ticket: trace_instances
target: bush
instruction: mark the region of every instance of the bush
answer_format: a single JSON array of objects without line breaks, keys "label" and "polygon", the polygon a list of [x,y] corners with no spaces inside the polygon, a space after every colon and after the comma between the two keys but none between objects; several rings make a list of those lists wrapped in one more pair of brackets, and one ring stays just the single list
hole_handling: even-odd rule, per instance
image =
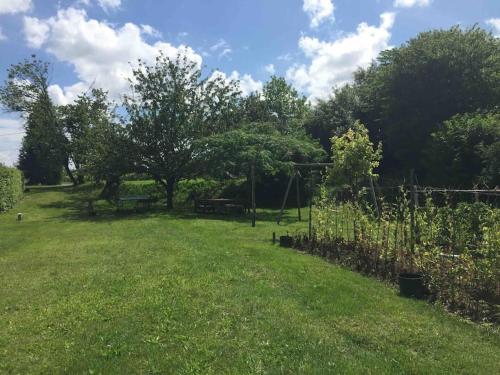
[{"label": "bush", "polygon": [[22,198],[24,187],[24,180],[23,175],[21,171],[15,168],[9,168],[4,166],[0,164],[0,212],[5,211],[11,208]]},{"label": "bush", "polygon": [[396,281],[398,272],[421,272],[430,298],[440,302],[450,309],[464,314],[476,320],[498,322],[500,318],[499,270],[500,258],[500,210],[494,206],[479,202],[472,203],[460,202],[453,206],[446,197],[444,204],[436,205],[430,194],[426,194],[423,204],[415,208],[412,222],[408,192],[401,189],[399,198],[393,203],[382,202],[380,220],[370,208],[365,195],[348,202],[343,202],[329,196],[327,188],[323,186],[317,203],[314,220],[314,234],[312,240],[301,238],[296,239],[296,246],[321,255],[358,271]]}]

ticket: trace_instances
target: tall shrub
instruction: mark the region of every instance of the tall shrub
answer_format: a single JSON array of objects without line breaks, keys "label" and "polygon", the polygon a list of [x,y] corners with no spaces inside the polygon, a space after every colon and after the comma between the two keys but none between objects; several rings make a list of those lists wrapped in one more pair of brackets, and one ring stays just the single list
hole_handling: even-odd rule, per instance
[{"label": "tall shrub", "polygon": [[23,176],[21,171],[15,168],[9,168],[4,166],[0,164],[0,212],[5,211],[8,209],[13,207],[15,203],[21,199],[23,194],[24,184]]}]

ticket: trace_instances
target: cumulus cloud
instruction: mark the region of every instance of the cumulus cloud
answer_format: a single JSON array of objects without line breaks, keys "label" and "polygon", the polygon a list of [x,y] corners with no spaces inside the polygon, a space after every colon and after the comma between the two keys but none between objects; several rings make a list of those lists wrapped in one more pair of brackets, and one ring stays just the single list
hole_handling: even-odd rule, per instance
[{"label": "cumulus cloud", "polygon": [[274,64],[269,64],[264,67],[265,71],[271,75],[274,75],[276,71],[275,68]]},{"label": "cumulus cloud", "polygon": [[0,14],[11,14],[27,12],[33,8],[32,0],[0,0]]},{"label": "cumulus cloud", "polygon": [[408,8],[416,6],[421,7],[429,6],[432,0],[395,0],[394,2],[394,6],[397,7]]},{"label": "cumulus cloud", "polygon": [[306,57],[311,60],[309,64],[295,65],[288,69],[286,76],[299,90],[306,92],[311,100],[327,98],[333,87],[342,85],[352,80],[352,74],[358,67],[367,67],[377,56],[381,51],[390,48],[389,43],[391,35],[390,31],[395,19],[395,13],[382,13],[379,26],[371,26],[364,22],[359,24],[355,33],[350,33],[330,42],[306,36],[301,37],[299,41],[299,47]]},{"label": "cumulus cloud", "polygon": [[308,15],[310,19],[310,27],[314,28],[318,27],[322,23],[327,20],[334,20],[334,12],[335,8],[333,2],[330,0],[304,0],[303,5],[303,9]]},{"label": "cumulus cloud", "polygon": [[241,75],[238,71],[233,71],[229,76],[225,73],[220,71],[214,71],[211,77],[220,77],[225,80],[229,82],[229,81],[234,80],[239,81],[239,88],[243,96],[247,96],[254,92],[261,92],[263,88],[263,83],[260,81],[254,80],[250,74],[245,74]]},{"label": "cumulus cloud", "polygon": [[496,37],[500,37],[500,18],[492,18],[488,20],[485,23],[492,27],[493,31],[493,33]]},{"label": "cumulus cloud", "polygon": [[20,147],[24,131],[21,119],[5,118],[0,118],[0,163],[8,165],[14,165],[17,160],[18,156],[18,151]]},{"label": "cumulus cloud", "polygon": [[24,32],[28,45],[35,48],[41,48],[53,55],[60,61],[67,62],[73,66],[79,81],[73,85],[62,88],[56,85],[51,86],[51,93],[56,104],[64,104],[70,102],[81,92],[87,90],[92,86],[102,88],[109,91],[111,97],[117,99],[129,89],[127,79],[131,74],[131,63],[135,63],[139,58],[147,63],[152,63],[161,51],[170,57],[174,57],[181,51],[187,54],[188,58],[201,66],[202,58],[190,47],[183,45],[176,47],[166,42],[158,41],[153,44],[148,43],[143,39],[144,27],[139,26],[132,23],[127,23],[120,27],[111,25],[94,19],[89,19],[85,11],[81,9],[70,8],[59,10],[55,16],[47,19],[40,19],[33,17],[24,17]]}]

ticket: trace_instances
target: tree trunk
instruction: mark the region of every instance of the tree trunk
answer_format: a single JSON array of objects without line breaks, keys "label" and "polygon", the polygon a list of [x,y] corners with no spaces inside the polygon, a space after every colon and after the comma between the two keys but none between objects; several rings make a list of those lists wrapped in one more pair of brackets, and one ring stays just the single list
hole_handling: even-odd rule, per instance
[{"label": "tree trunk", "polygon": [[76,186],[78,185],[78,181],[77,180],[74,176],[69,167],[69,161],[67,161],[64,163],[64,167],[66,172],[68,176],[71,180],[74,186]]},{"label": "tree trunk", "polygon": [[173,207],[173,200],[175,183],[176,181],[174,177],[170,177],[168,178],[167,179],[166,187],[167,201],[167,209],[172,209]]}]

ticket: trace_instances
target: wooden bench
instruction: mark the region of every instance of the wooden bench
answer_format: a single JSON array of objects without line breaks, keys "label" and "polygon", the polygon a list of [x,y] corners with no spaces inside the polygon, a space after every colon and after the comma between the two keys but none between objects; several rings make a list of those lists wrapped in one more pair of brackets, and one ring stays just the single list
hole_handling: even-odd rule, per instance
[{"label": "wooden bench", "polygon": [[237,201],[232,199],[219,198],[215,199],[200,199],[195,201],[195,212],[200,213],[210,213],[233,214],[241,214],[245,212],[245,206]]}]

